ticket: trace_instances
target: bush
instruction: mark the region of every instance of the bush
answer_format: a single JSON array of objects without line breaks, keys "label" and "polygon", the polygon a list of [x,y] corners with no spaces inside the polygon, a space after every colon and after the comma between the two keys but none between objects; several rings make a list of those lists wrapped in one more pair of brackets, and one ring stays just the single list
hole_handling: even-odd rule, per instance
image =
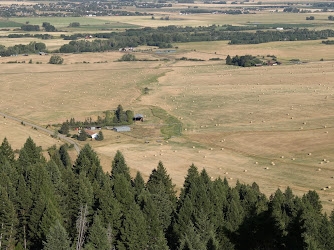
[{"label": "bush", "polygon": [[73,22],[69,24],[69,27],[80,27],[80,23],[78,22]]},{"label": "bush", "polygon": [[118,60],[120,61],[136,61],[136,59],[135,55],[131,54],[124,54],[121,58],[121,59]]},{"label": "bush", "polygon": [[51,56],[49,63],[50,64],[62,64],[64,60],[63,58],[57,55],[52,55],[54,56]]}]

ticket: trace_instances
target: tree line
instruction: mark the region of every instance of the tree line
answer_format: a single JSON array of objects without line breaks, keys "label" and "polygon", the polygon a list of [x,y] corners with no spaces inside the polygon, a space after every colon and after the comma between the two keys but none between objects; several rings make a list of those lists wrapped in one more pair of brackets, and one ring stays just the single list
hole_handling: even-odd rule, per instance
[{"label": "tree line", "polygon": [[162,162],[152,171],[146,183],[139,171],[133,179],[121,151],[117,151],[109,172],[104,172],[97,155],[88,144],[84,147],[73,164],[64,145],[59,148],[53,147],[48,150],[49,161],[42,154],[41,149],[29,137],[17,156],[5,138],[0,147],[0,243],[2,249],[102,249],[177,249],[181,250],[192,249],[200,250],[215,249],[334,249],[334,211],[329,216],[323,213],[318,194],[314,191],[310,191],[301,197],[295,196],[289,187],[283,191],[279,189],[268,198],[261,192],[257,184],[248,185],[237,182],[233,188],[226,179],[211,179],[205,169],[201,171],[192,164],[189,169],[179,196],[177,196],[175,187]]},{"label": "tree line", "polygon": [[[140,29],[129,29],[123,32],[99,33],[93,35],[93,37],[100,38],[104,38],[103,40],[95,39],[93,41],[83,40],[78,41],[74,40],[60,47],[56,52],[64,53],[85,52],[98,52],[118,49],[128,47],[135,47],[143,45],[152,46],[157,46],[163,48],[172,48],[171,43],[180,43],[206,41],[219,41],[228,40],[230,45],[237,44],[252,44],[265,43],[275,41],[290,41],[311,40],[326,39],[329,37],[334,37],[334,30],[323,30],[319,31],[304,29],[298,29],[286,31],[264,31],[258,30],[254,32],[226,31],[226,27],[213,26],[191,27],[181,27],[173,26],[159,27],[156,29],[147,27]],[[0,49],[0,56],[7,56],[22,53],[34,53],[37,51],[45,51],[45,43],[35,43],[39,48],[33,49],[31,42],[29,45],[17,45],[6,48],[3,45]],[[84,37],[88,34],[76,34],[69,36],[63,36],[64,39],[75,39]]]},{"label": "tree line", "polygon": [[261,65],[265,64],[265,63],[256,57],[251,55],[239,56],[237,55],[232,58],[231,58],[229,54],[226,58],[226,64],[229,65],[233,65],[237,66],[246,67],[256,66],[257,64],[261,64]]},{"label": "tree line", "polygon": [[[102,40],[96,39],[92,41],[84,40],[76,41],[72,41],[62,46],[58,51],[62,53],[85,52],[95,52],[111,50],[127,47],[135,47],[143,45],[165,47],[170,47],[170,43],[180,43],[204,41],[213,41],[230,40],[229,44],[252,44],[265,43],[275,41],[290,41],[311,40],[326,39],[329,37],[334,37],[334,30],[325,30],[317,31],[305,29],[298,29],[286,31],[262,31],[250,32],[228,31],[218,26],[200,27],[184,27],[168,26],[166,27],[160,27],[156,29],[151,28],[133,29],[127,30],[124,32],[99,33],[92,35],[97,38],[106,38],[109,40]],[[83,37],[83,34],[79,34],[71,36],[74,38],[77,37]]]},{"label": "tree line", "polygon": [[20,54],[36,53],[41,51],[46,52],[46,46],[44,43],[30,42],[29,44],[25,45],[22,44],[11,46],[7,48],[5,46],[1,45],[0,46],[0,56],[8,56]]},{"label": "tree line", "polygon": [[124,110],[122,106],[123,105],[118,105],[117,109],[114,111],[108,110],[104,112],[104,117],[98,116],[96,121],[95,119],[95,121],[90,117],[85,119],[85,121],[78,121],[74,119],[76,118],[70,118],[70,120],[66,120],[66,122],[63,122],[59,131],[60,133],[65,134],[65,135],[69,133],[69,129],[72,128],[84,127],[93,126],[98,126],[100,127],[105,126],[124,125],[128,125],[133,123],[134,114],[133,111],[129,110]]}]

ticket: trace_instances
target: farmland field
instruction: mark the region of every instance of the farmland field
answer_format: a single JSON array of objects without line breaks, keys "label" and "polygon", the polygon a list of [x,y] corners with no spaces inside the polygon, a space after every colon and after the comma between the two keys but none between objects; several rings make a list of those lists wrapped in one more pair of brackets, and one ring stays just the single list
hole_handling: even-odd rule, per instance
[{"label": "farmland field", "polygon": [[[182,185],[189,166],[193,163],[201,169],[205,167],[212,178],[225,177],[233,184],[238,180],[243,183],[257,182],[265,194],[270,195],[278,188],[284,189],[289,185],[296,194],[301,195],[311,189],[318,192],[326,212],[334,208],[333,189],[321,190],[325,187],[334,185],[334,116],[332,111],[334,104],[334,45],[323,45],[322,40],[286,41],[244,45],[228,45],[228,41],[177,43],[172,44],[176,53],[156,53],[159,49],[153,46],[141,46],[133,53],[136,58],[144,61],[118,62],[124,53],[118,51],[93,53],[59,54],[65,60],[63,65],[48,65],[51,55],[32,55],[0,58],[0,111],[42,125],[59,124],[73,117],[77,120],[104,115],[105,110],[114,110],[120,103],[125,108],[144,115],[144,122],[131,125],[131,132],[119,132],[103,129],[105,140],[80,142],[81,146],[89,142],[99,156],[105,171],[110,171],[112,159],[118,149],[123,153],[133,175],[139,170],[146,179],[161,159],[178,189]],[[253,14],[231,15],[197,14],[179,15],[178,10],[201,5],[197,4],[175,4],[172,8],[150,9],[156,18],[149,16],[46,17],[18,17],[0,21],[0,27],[14,28],[27,22],[35,25],[49,22],[61,31],[52,33],[56,38],[48,40],[33,38],[9,38],[4,36],[22,31],[0,30],[0,43],[7,47],[17,44],[27,44],[33,41],[44,42],[49,50],[54,50],[69,42],[61,39],[60,34],[70,34],[82,32],[100,32],[104,29],[123,30],[128,28],[153,27],[172,25],[192,26],[209,25],[270,25],[316,29],[334,28],[334,22],[328,20],[329,13],[316,12],[314,21],[305,20],[309,13],[270,13],[264,9]],[[3,119],[0,123],[0,140],[6,135],[15,149],[20,148],[29,135],[44,149],[60,142],[33,129]],[[244,68],[224,64],[226,56],[253,55],[269,61],[274,55],[283,65]],[[78,22],[83,26],[75,28],[67,27],[72,22]],[[160,20],[168,15],[171,20]],[[215,5],[209,5],[211,9],[219,8]],[[129,7],[125,10],[134,11],[134,7]],[[42,31],[30,33],[46,33]]]},{"label": "farmland field", "polygon": [[[298,195],[309,189],[318,190],[326,210],[334,206],[328,201],[333,194],[332,190],[320,191],[324,186],[332,184],[334,156],[333,129],[331,125],[334,121],[331,111],[334,104],[334,86],[332,82],[334,62],[330,61],[319,62],[317,49],[314,54],[303,57],[298,53],[292,56],[310,60],[307,64],[288,64],[273,67],[243,68],[227,66],[222,61],[205,61],[201,62],[181,61],[159,62],[114,62],[123,54],[118,52],[89,54],[64,55],[65,65],[47,65],[49,56],[30,56],[35,61],[43,61],[43,65],[15,64],[2,64],[4,70],[1,74],[1,92],[5,93],[0,104],[0,109],[12,114],[42,124],[49,124],[61,122],[72,117],[82,120],[86,117],[96,117],[106,110],[115,108],[120,103],[126,108],[145,115],[145,126],[135,125],[130,133],[117,133],[106,130],[104,142],[89,141],[100,156],[105,170],[110,172],[111,160],[117,150],[122,150],[133,172],[140,170],[146,178],[161,159],[164,163],[175,183],[180,187],[189,164],[194,163],[200,168],[205,167],[212,177],[227,177],[232,184],[238,179],[242,182],[250,183],[256,181],[265,193],[270,194],[279,187],[284,188],[289,184]],[[228,54],[237,54],[237,47],[214,43],[206,45],[202,43],[190,43],[188,48],[196,48],[188,50],[179,43],[179,52],[171,54],[135,53],[138,58],[182,57],[208,59],[216,56],[224,57]],[[164,140],[164,127],[149,125],[170,122],[169,116],[182,124],[182,137],[178,136],[177,132],[170,132],[177,137]],[[280,48],[271,53],[284,56],[283,51],[290,47],[283,42],[264,45]],[[262,45],[241,45],[240,54],[248,52],[260,51]],[[151,90],[146,95],[141,92],[143,87],[147,87]],[[311,40],[306,47],[319,46]],[[319,47],[333,48],[320,43]],[[270,52],[268,48],[263,51],[264,55]],[[212,47],[221,49],[213,52]],[[9,58],[1,58],[3,63]],[[101,61],[106,63],[93,63]]]}]

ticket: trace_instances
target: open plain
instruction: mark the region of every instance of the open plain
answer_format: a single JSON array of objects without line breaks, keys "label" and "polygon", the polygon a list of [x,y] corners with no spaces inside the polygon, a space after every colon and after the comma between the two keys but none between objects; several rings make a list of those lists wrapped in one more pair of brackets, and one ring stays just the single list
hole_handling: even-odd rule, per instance
[{"label": "open plain", "polygon": [[[46,126],[63,122],[73,117],[78,120],[103,115],[104,111],[114,109],[121,103],[125,108],[144,115],[144,122],[131,125],[132,132],[118,133],[104,129],[104,141],[88,141],[99,155],[105,171],[110,171],[112,159],[118,149],[123,153],[133,174],[140,171],[146,179],[161,159],[179,189],[192,162],[201,169],[205,167],[212,178],[227,178],[230,183],[240,182],[247,183],[257,182],[265,194],[270,195],[278,188],[284,189],[289,185],[298,196],[314,188],[319,194],[326,211],[333,210],[333,189],[322,190],[334,184],[334,117],[333,113],[334,99],[334,46],[322,44],[320,40],[307,41],[285,41],[244,45],[229,45],[227,41],[199,42],[172,44],[177,48],[175,53],[156,53],[158,47],[138,47],[133,54],[139,59],[152,61],[117,62],[124,53],[120,52],[61,54],[64,59],[64,65],[52,65],[48,64],[51,55],[35,55],[0,58],[0,111]],[[304,20],[308,14],[276,13],[261,12],[254,15],[222,15],[200,14],[181,16],[171,10],[156,10],[157,17],[169,15],[171,20],[153,20],[148,16],[127,16],[64,18],[9,18],[11,22],[38,24],[48,21],[71,34],[109,26],[116,29],[170,25],[194,26],[215,24],[248,25],[253,23],[296,24],[316,29],[333,28],[334,23],[327,20],[327,14],[315,13],[316,19],[312,24]],[[2,120],[0,124],[1,133],[0,140],[6,134],[14,149],[19,149],[23,144],[17,138],[32,136],[36,143],[45,149],[60,142],[14,122],[9,127]],[[244,68],[224,64],[226,56],[244,55],[249,54],[269,59],[268,55],[275,55],[282,65]],[[41,40],[29,37],[16,39],[0,38],[0,44],[7,46]],[[45,42],[48,49],[53,50],[68,42],[57,37]],[[78,20],[83,25],[78,29],[67,28],[69,23]],[[204,61],[178,60],[183,57]],[[299,63],[292,63],[290,59],[299,59]],[[187,7],[181,4],[177,8],[182,9]],[[23,63],[7,63],[15,60]],[[209,60],[216,57],[223,60]]]}]

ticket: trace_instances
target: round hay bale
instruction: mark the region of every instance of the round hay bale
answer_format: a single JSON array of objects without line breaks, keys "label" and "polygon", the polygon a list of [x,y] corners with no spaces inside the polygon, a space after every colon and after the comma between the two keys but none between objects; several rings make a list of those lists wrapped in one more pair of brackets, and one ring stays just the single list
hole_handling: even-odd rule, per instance
[{"label": "round hay bale", "polygon": [[308,156],[311,156],[312,154],[313,153],[308,153]]},{"label": "round hay bale", "polygon": [[258,165],[258,162],[255,162],[256,165]]},{"label": "round hay bale", "polygon": [[244,170],[244,172],[247,172],[247,170]]},{"label": "round hay bale", "polygon": [[292,158],[293,162],[295,159],[296,158]]},{"label": "round hay bale", "polygon": [[320,167],[319,169],[318,167],[317,171],[321,171]]},{"label": "round hay bale", "polygon": [[224,150],[224,148],[221,148],[221,150]]},{"label": "round hay bale", "polygon": [[329,189],[331,189],[331,186],[326,187]]},{"label": "round hay bale", "polygon": [[284,156],[281,156],[282,159],[284,159]]},{"label": "round hay bale", "polygon": [[270,168],[268,167],[264,168],[267,170]]},{"label": "round hay bale", "polygon": [[196,146],[192,146],[193,150],[195,147]]},{"label": "round hay bale", "polygon": [[273,162],[271,162],[271,165],[275,166],[275,163]]},{"label": "round hay bale", "polygon": [[223,174],[227,175],[230,173],[226,172]]}]

